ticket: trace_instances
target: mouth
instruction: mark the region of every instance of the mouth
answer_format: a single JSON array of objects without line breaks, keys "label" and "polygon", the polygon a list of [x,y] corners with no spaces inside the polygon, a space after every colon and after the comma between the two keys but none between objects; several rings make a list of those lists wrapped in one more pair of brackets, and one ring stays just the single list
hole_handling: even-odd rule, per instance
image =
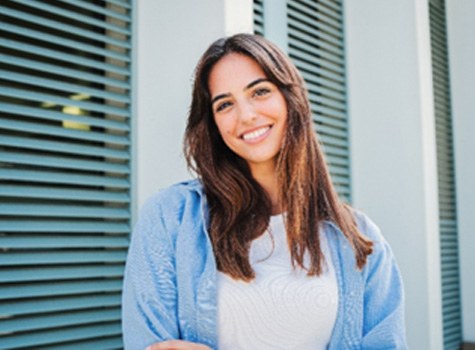
[{"label": "mouth", "polygon": [[251,142],[260,140],[263,136],[269,132],[272,127],[272,125],[267,125],[253,130],[249,132],[246,132],[241,135],[241,138],[245,141]]}]

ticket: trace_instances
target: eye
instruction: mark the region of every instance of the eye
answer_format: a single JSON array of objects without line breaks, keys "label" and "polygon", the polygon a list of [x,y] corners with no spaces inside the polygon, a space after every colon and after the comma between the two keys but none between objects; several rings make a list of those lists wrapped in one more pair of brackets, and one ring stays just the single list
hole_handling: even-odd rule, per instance
[{"label": "eye", "polygon": [[224,102],[218,104],[218,106],[216,108],[216,112],[219,112],[227,108],[227,107],[231,106],[232,103],[228,101],[224,101]]},{"label": "eye", "polygon": [[260,87],[262,88],[258,88],[254,91],[253,95],[256,96],[261,97],[259,96],[264,96],[270,93],[271,91],[270,89],[265,87]]}]

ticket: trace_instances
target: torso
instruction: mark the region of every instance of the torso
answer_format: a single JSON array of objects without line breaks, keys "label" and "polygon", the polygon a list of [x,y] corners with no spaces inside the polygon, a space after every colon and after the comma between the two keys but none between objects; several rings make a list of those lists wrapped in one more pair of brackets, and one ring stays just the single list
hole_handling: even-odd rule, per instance
[{"label": "torso", "polygon": [[[251,263],[257,277],[250,283],[234,280],[227,275],[219,272],[217,279],[218,338],[219,348],[223,350],[240,349],[287,349],[312,350],[325,349],[329,342],[336,319],[338,306],[338,287],[334,268],[325,235],[321,235],[321,245],[325,258],[324,273],[319,276],[307,276],[306,270],[292,267],[282,215],[271,217],[270,229],[252,243],[250,253]],[[306,266],[308,266],[308,256],[306,256]]]}]

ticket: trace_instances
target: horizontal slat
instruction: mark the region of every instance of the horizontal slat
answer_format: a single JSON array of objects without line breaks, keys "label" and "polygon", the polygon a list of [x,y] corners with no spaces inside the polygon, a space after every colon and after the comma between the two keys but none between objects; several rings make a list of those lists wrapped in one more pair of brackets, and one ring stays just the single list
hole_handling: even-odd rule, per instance
[{"label": "horizontal slat", "polygon": [[350,185],[349,178],[346,176],[340,176],[333,174],[331,174],[331,178],[333,183],[336,184],[349,186]]},{"label": "horizontal slat", "polygon": [[23,198],[32,198],[53,199],[70,200],[93,201],[102,201],[124,203],[128,203],[130,200],[129,194],[125,192],[97,190],[71,189],[48,187],[43,187],[28,185],[23,186],[3,184],[0,188],[0,196]]},{"label": "horizontal slat", "polygon": [[112,143],[120,145],[127,145],[131,142],[127,136],[122,136],[106,133],[71,129],[60,126],[52,126],[36,123],[8,120],[0,120],[0,129],[13,130],[24,132],[36,133],[58,137],[63,137],[76,139]]},{"label": "horizontal slat", "polygon": [[130,30],[127,28],[120,27],[103,20],[96,19],[89,16],[83,15],[77,12],[70,11],[59,7],[49,5],[46,3],[34,0],[12,0],[18,3],[45,11],[49,13],[55,14],[77,21],[90,24],[98,27],[103,28],[123,34],[130,35]]},{"label": "horizontal slat", "polygon": [[82,341],[76,342],[69,342],[66,344],[57,345],[57,346],[48,345],[44,347],[38,347],[37,350],[75,350],[82,349],[86,350],[91,349],[123,349],[122,337],[119,334],[118,336],[108,337],[104,337],[102,336],[93,340]]},{"label": "horizontal slat", "polygon": [[[298,68],[305,70],[310,73],[322,77],[326,77],[326,78],[344,85],[345,80],[343,75],[334,73],[326,69],[317,66],[312,64],[307,61],[303,60],[298,56],[294,55],[291,51],[290,55]],[[336,84],[335,87],[339,87]]]},{"label": "horizontal slat", "polygon": [[92,220],[86,221],[61,221],[57,220],[53,221],[39,220],[14,220],[6,219],[0,221],[0,231],[9,232],[27,232],[42,233],[40,232],[53,233],[57,232],[66,233],[82,233],[80,232],[89,233],[101,232],[108,233],[126,233],[130,232],[130,228],[128,224],[119,222],[96,221]]},{"label": "horizontal slat", "polygon": [[331,157],[327,159],[327,163],[329,168],[330,168],[330,171],[333,171],[333,168],[337,167],[340,169],[344,170],[345,174],[349,175],[350,173],[349,167],[350,163],[349,159],[348,158],[339,156],[340,157]]},{"label": "horizontal slat", "polygon": [[102,61],[86,58],[80,55],[68,54],[60,51],[44,48],[40,46],[23,43],[18,41],[0,38],[0,46],[24,52],[31,55],[33,53],[37,55],[58,60],[63,61],[71,65],[72,61],[74,64],[96,69],[101,69],[105,71],[120,74],[125,76],[129,76],[130,72],[128,68],[121,67],[116,65],[105,63]]},{"label": "horizontal slat", "polygon": [[[328,90],[332,90],[339,94],[345,94],[346,89],[344,83],[338,83],[327,78],[323,77],[319,74],[319,70],[307,64],[306,64],[305,68],[300,65],[299,59],[295,60],[296,65],[305,81],[318,81],[322,86]],[[306,67],[308,67],[310,69],[308,72]]]},{"label": "horizontal slat", "polygon": [[318,28],[319,23],[316,23],[317,27],[312,26],[304,23],[298,18],[292,16],[288,16],[289,33],[291,29],[293,30],[292,34],[296,35],[297,30],[301,34],[310,35],[314,42],[317,38],[321,40],[321,47],[331,52],[338,54],[343,50],[344,45],[341,37],[331,35],[326,33]]},{"label": "horizontal slat", "polygon": [[[288,6],[288,10],[287,15],[289,20],[298,21],[301,29],[310,32],[319,31],[319,36],[330,42],[340,41],[344,39],[343,38],[342,31],[338,30],[335,26],[329,24],[324,21],[312,17],[317,15],[316,13],[312,13],[312,16],[309,16],[308,12],[299,11],[292,6]],[[309,9],[304,9],[307,11]]]},{"label": "horizontal slat", "polygon": [[110,248],[128,248],[129,240],[126,236],[120,235],[110,235],[104,236],[82,235],[78,237],[74,236],[64,237],[66,236],[30,236],[22,236],[12,235],[6,236],[0,236],[0,248],[5,249],[31,249],[36,250],[58,248]]},{"label": "horizontal slat", "polygon": [[36,86],[58,90],[62,92],[68,92],[76,94],[84,94],[100,98],[113,100],[125,103],[129,103],[130,99],[128,95],[109,92],[104,90],[92,88],[79,84],[66,83],[56,80],[36,77],[32,75],[26,74],[16,73],[0,69],[0,75],[3,79],[20,83]]},{"label": "horizontal slat", "polygon": [[130,62],[130,58],[129,55],[120,53],[116,51],[104,49],[100,47],[82,43],[76,40],[72,40],[62,37],[41,32],[10,24],[3,22],[1,28],[2,30],[10,32],[16,35],[21,35],[26,37],[69,48],[74,50],[78,50],[89,53],[114,59],[125,62]]},{"label": "horizontal slat", "polygon": [[110,158],[121,159],[129,159],[130,156],[129,152],[104,147],[84,146],[76,144],[63,142],[49,141],[34,139],[27,137],[13,137],[2,135],[0,135],[0,145],[20,148],[24,148],[38,150],[45,150],[49,151],[83,155],[101,156]]},{"label": "horizontal slat", "polygon": [[59,281],[35,283],[15,284],[2,285],[0,289],[0,299],[12,299],[42,297],[49,297],[61,295],[76,295],[92,293],[119,292],[122,287],[122,281],[119,277],[112,279],[102,279],[86,280],[63,282]]},{"label": "horizontal slat", "polygon": [[[321,124],[345,130],[347,130],[348,126],[347,125],[346,115],[340,112],[339,117],[335,117],[335,113],[332,115],[329,113],[327,114],[332,116],[323,115],[324,114],[320,113],[326,111],[313,107],[316,105],[312,105],[311,108],[314,115],[313,120]],[[323,108],[325,107],[319,106]]]},{"label": "horizontal slat", "polygon": [[310,25],[316,26],[338,37],[342,37],[342,33],[343,33],[341,20],[337,20],[319,11],[322,6],[317,6],[318,2],[313,2],[302,0],[300,1],[289,1],[287,7],[288,13],[298,18],[302,21]]},{"label": "horizontal slat", "polygon": [[341,23],[342,21],[342,13],[341,8],[336,8],[332,7],[324,6],[321,1],[307,0],[300,0],[298,1],[303,3],[314,11],[320,12],[324,14],[324,18],[333,18],[336,22]]},{"label": "horizontal slat", "polygon": [[110,5],[115,5],[126,9],[130,9],[131,7],[130,2],[129,4],[128,0],[104,0],[107,5],[107,3]]},{"label": "horizontal slat", "polygon": [[309,98],[311,102],[311,104],[315,104],[320,106],[334,110],[336,110],[344,113],[344,114],[343,118],[334,118],[341,122],[342,120],[346,121],[346,105],[344,102],[323,96],[312,91],[309,91]]},{"label": "horizontal slat", "polygon": [[40,156],[20,153],[16,152],[0,152],[0,161],[17,164],[36,165],[46,167],[50,167],[66,169],[91,170],[96,171],[105,171],[123,174],[128,174],[130,170],[128,165],[96,161],[76,160],[71,158],[59,157]]},{"label": "horizontal slat", "polygon": [[124,265],[111,265],[104,264],[106,265],[92,265],[74,266],[64,267],[66,266],[47,267],[43,266],[38,268],[11,268],[7,270],[0,270],[0,282],[26,282],[50,280],[69,280],[88,278],[119,277],[123,276]]},{"label": "horizontal slat", "polygon": [[312,38],[308,35],[306,41],[302,41],[300,37],[293,37],[292,32],[289,32],[289,50],[296,50],[308,52],[308,53],[317,57],[320,57],[328,62],[338,66],[344,66],[344,59],[342,55],[338,55],[331,53],[326,52],[321,50],[320,44],[322,44],[318,38]]},{"label": "horizontal slat", "polygon": [[0,328],[4,332],[21,332],[52,328],[92,323],[116,321],[120,319],[120,310],[115,308],[114,309],[108,310],[81,311],[62,314],[57,314],[37,316],[31,316],[23,318],[3,320],[0,320]]},{"label": "horizontal slat", "polygon": [[344,129],[335,128],[330,126],[319,124],[317,124],[316,127],[317,132],[322,135],[326,135],[339,138],[346,139],[347,139],[348,135],[348,131]]},{"label": "horizontal slat", "polygon": [[130,89],[130,85],[128,81],[111,78],[104,76],[91,73],[81,70],[67,68],[52,64],[45,63],[38,61],[26,59],[19,57],[3,54],[0,53],[0,62],[24,68],[33,69],[39,71],[72,78],[94,83],[107,85],[108,86],[125,89]]},{"label": "horizontal slat", "polygon": [[310,95],[316,95],[320,96],[325,99],[325,98],[330,99],[335,101],[335,104],[342,105],[346,106],[345,99],[346,101],[346,96],[344,91],[336,91],[324,85],[323,86],[321,81],[318,76],[313,76],[310,74],[304,74],[303,77],[307,86]]},{"label": "horizontal slat", "polygon": [[52,312],[83,309],[104,307],[119,306],[121,302],[121,297],[119,293],[113,294],[64,297],[54,297],[46,299],[22,300],[9,301],[8,303],[0,304],[0,315],[8,316],[19,315],[26,315],[45,312]]},{"label": "horizontal slat", "polygon": [[349,178],[350,175],[349,170],[347,167],[336,166],[332,166],[329,162],[329,167],[328,165],[329,170],[332,175],[337,176]]},{"label": "horizontal slat", "polygon": [[43,108],[30,107],[6,103],[2,103],[0,106],[0,112],[8,113],[15,115],[26,116],[41,119],[60,121],[72,121],[83,124],[124,131],[129,131],[130,127],[127,122],[122,122],[103,118],[99,118],[82,115],[78,116],[54,111],[50,111]]},{"label": "horizontal slat", "polygon": [[126,117],[130,116],[129,108],[122,108],[114,107],[102,104],[80,101],[49,94],[34,92],[27,90],[9,87],[9,88],[0,87],[0,95],[27,100],[37,101],[41,103],[46,101],[56,103],[65,106],[75,106],[87,110],[101,112]]},{"label": "horizontal slat", "polygon": [[351,203],[351,193],[349,187],[350,186],[343,186],[338,184],[334,184],[335,189],[341,198],[341,199],[347,203]]},{"label": "horizontal slat", "polygon": [[42,204],[28,204],[6,203],[3,200],[0,204],[0,216],[4,215],[19,216],[50,217],[101,218],[127,218],[131,215],[128,210],[119,208],[113,208],[98,206],[60,205]]},{"label": "horizontal slat", "polygon": [[66,23],[49,19],[45,17],[42,17],[30,14],[24,11],[19,11],[9,8],[0,5],[0,13],[18,19],[36,24],[40,24],[43,26],[62,31],[68,33],[81,36],[90,39],[124,48],[130,49],[131,45],[128,41],[115,39],[112,37],[88,30],[83,29],[79,27],[70,25]]},{"label": "horizontal slat", "polygon": [[22,170],[0,168],[0,179],[16,181],[64,184],[70,184],[86,186],[105,186],[115,188],[121,188],[126,189],[130,187],[129,179],[109,176],[104,176],[82,175],[66,173],[54,172],[50,171]]},{"label": "horizontal slat", "polygon": [[335,73],[342,75],[344,74],[344,69],[343,67],[325,59],[322,59],[318,56],[314,54],[310,54],[300,49],[296,49],[290,48],[289,51],[292,55],[308,62],[313,65],[318,66],[330,70]]},{"label": "horizontal slat", "polygon": [[[318,140],[327,147],[331,147],[332,146],[341,149],[349,150],[349,144],[347,139],[337,138],[325,135],[318,134],[318,136]],[[348,150],[347,152],[346,150],[345,155],[345,156],[349,154]],[[318,127],[319,126],[315,127],[317,132],[318,133]]]},{"label": "horizontal slat", "polygon": [[68,4],[88,10],[107,16],[108,18],[112,18],[127,22],[130,22],[130,16],[113,11],[109,9],[91,4],[86,2],[79,2],[75,0],[59,0],[61,1]]},{"label": "horizontal slat", "polygon": [[340,157],[343,158],[347,158],[349,157],[349,153],[348,149],[337,147],[332,146],[330,143],[325,143],[327,144],[323,144],[323,149],[328,162],[331,162],[333,157],[337,159]]},{"label": "horizontal slat", "polygon": [[93,263],[114,263],[125,262],[127,252],[123,250],[111,250],[107,251],[95,250],[85,250],[81,251],[51,251],[29,252],[5,252],[0,255],[0,266],[14,266],[31,265],[35,266],[57,264],[65,265],[70,264]]},{"label": "horizontal slat", "polygon": [[332,9],[337,12],[341,13],[342,9],[341,10],[342,4],[341,6],[341,1],[338,1],[336,2],[332,0],[319,0],[319,4],[320,3]]},{"label": "horizontal slat", "polygon": [[299,32],[294,29],[290,28],[289,31],[289,50],[305,50],[305,49],[311,53],[314,51],[318,52],[318,57],[334,63],[343,65],[344,61],[343,50],[340,48],[335,50],[335,47],[325,42],[304,33]]},{"label": "horizontal slat", "polygon": [[[342,127],[346,128],[346,124],[342,124],[341,121],[345,121],[346,115],[345,111],[320,105],[320,104],[316,103],[312,98],[311,100],[311,109],[314,114],[325,116],[329,116],[329,118],[325,118],[325,120],[329,120],[333,119],[335,120],[329,123],[323,123],[329,126]],[[314,119],[319,120],[318,116]]]},{"label": "horizontal slat", "polygon": [[24,347],[29,348],[34,345],[36,349],[40,345],[57,343],[66,341],[70,341],[98,337],[105,337],[115,335],[119,335],[121,332],[121,326],[119,321],[111,324],[106,324],[87,326],[82,326],[65,328],[39,332],[28,332],[15,335],[2,336],[2,342],[0,342],[0,350]]}]

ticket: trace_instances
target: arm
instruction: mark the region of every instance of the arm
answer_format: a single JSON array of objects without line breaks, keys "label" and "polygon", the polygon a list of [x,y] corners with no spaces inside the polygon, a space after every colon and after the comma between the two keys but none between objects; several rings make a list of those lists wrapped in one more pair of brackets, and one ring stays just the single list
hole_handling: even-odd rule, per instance
[{"label": "arm", "polygon": [[407,349],[405,334],[404,313],[404,294],[401,276],[391,249],[389,245],[381,234],[378,227],[368,219],[366,217],[362,230],[374,243],[374,251],[369,257],[368,265],[365,272],[364,315],[362,349]]},{"label": "arm", "polygon": [[164,221],[160,204],[160,197],[156,197],[149,200],[142,210],[139,220],[136,225],[133,233],[128,255],[125,274],[122,301],[122,324],[125,349],[136,350],[142,350],[152,343],[172,339],[180,338],[177,316],[177,296],[174,260],[174,247],[167,228]]}]

